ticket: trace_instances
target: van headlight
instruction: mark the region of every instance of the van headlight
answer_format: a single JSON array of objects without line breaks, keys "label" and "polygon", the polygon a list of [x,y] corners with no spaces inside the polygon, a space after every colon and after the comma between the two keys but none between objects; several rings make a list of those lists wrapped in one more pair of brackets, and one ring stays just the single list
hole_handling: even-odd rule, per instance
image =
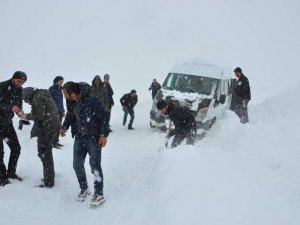
[{"label": "van headlight", "polygon": [[196,117],[196,121],[202,121],[206,118],[208,110],[208,107],[204,107],[204,108],[199,109],[197,114]]}]

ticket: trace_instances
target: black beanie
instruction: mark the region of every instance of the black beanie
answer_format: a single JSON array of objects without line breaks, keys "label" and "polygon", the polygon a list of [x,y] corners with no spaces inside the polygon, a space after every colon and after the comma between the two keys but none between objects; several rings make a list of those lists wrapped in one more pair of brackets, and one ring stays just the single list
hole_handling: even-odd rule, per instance
[{"label": "black beanie", "polygon": [[234,69],[234,72],[237,72],[242,73],[242,69],[239,67],[238,67]]},{"label": "black beanie", "polygon": [[56,76],[54,80],[53,79],[53,83],[56,84],[58,81],[63,80],[65,79],[61,76]]},{"label": "black beanie", "polygon": [[27,77],[26,73],[25,73],[21,71],[16,71],[13,75],[12,79],[20,79],[26,82],[27,81]]},{"label": "black beanie", "polygon": [[161,110],[167,105],[165,100],[161,99],[157,102],[157,109],[160,110]]}]

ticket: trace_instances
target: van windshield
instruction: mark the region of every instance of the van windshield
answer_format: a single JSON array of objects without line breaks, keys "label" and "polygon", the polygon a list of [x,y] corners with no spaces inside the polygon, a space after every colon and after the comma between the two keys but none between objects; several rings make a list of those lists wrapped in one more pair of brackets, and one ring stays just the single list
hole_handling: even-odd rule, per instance
[{"label": "van windshield", "polygon": [[163,86],[165,89],[174,90],[182,92],[188,92],[197,93],[205,95],[210,95],[215,89],[217,85],[218,80],[213,78],[204,77],[192,75],[174,73],[170,73],[164,82]]}]

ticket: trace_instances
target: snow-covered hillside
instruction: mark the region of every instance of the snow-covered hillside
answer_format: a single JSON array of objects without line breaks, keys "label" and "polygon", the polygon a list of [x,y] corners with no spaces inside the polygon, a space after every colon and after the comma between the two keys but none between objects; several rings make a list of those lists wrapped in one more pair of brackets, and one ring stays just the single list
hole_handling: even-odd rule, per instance
[{"label": "snow-covered hillside", "polygon": [[[69,135],[60,142],[66,144],[62,150],[54,150],[56,177],[56,186],[52,189],[41,189],[34,186],[40,183],[42,175],[42,166],[37,154],[35,139],[29,140],[30,127],[25,127],[19,134],[22,150],[17,173],[25,177],[23,182],[15,182],[0,189],[0,212],[1,224],[17,225],[22,224],[38,225],[83,224],[123,224],[180,225],[184,224],[227,225],[272,225],[296,225],[300,223],[300,163],[300,142],[298,128],[300,124],[300,106],[294,103],[300,96],[296,87],[291,87],[283,93],[258,105],[250,105],[249,110],[251,123],[243,126],[232,112],[228,112],[215,125],[205,138],[194,146],[181,146],[175,149],[163,149],[165,134],[149,128],[149,113],[151,105],[150,98],[141,97],[136,109],[135,131],[129,131],[121,125],[122,117],[121,107],[117,106],[113,109],[112,124],[113,132],[109,137],[107,146],[103,151],[104,186],[106,202],[101,208],[90,209],[87,202],[80,203],[75,200],[79,189],[72,165],[72,148],[73,140]],[[88,162],[85,163],[91,189],[93,178],[90,173]],[[7,163],[9,152],[6,147],[5,159]]]}]

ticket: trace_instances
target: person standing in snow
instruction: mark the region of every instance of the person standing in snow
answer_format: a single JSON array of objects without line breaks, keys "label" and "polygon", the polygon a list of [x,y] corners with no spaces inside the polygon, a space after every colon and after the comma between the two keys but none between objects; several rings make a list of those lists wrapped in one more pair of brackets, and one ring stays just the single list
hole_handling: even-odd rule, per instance
[{"label": "person standing in snow", "polygon": [[234,71],[236,77],[238,78],[237,85],[235,92],[236,96],[236,112],[240,119],[241,123],[243,123],[244,124],[249,122],[247,106],[249,101],[251,100],[251,95],[250,86],[248,78],[244,75],[241,68],[239,67],[237,67]]},{"label": "person standing in snow", "polygon": [[162,114],[170,116],[169,117],[169,118],[173,123],[175,127],[175,128],[168,133],[167,137],[168,139],[173,136],[174,136],[174,138],[172,142],[171,147],[174,148],[181,144],[184,139],[187,139],[187,144],[193,145],[194,143],[195,138],[197,130],[197,124],[195,119],[191,112],[187,107],[183,106],[177,105],[171,101],[168,101],[161,99],[157,102],[157,108]]},{"label": "person standing in snow", "polygon": [[124,94],[122,98],[120,100],[124,112],[123,125],[124,127],[126,124],[126,122],[128,114],[129,114],[131,118],[129,123],[128,125],[128,129],[130,130],[134,130],[134,128],[132,127],[135,116],[134,112],[134,108],[138,101],[138,97],[136,93],[136,90],[131,90],[131,92],[127,94]]},{"label": "person standing in snow", "polygon": [[[24,72],[20,71],[16,71],[11,79],[4,81],[0,83],[0,186],[4,186],[9,183],[9,178],[14,179],[22,180],[23,179],[16,174],[17,163],[20,155],[21,148],[16,132],[14,128],[12,119],[13,119],[15,113],[18,114],[22,113],[22,86],[27,80],[27,76]],[[7,171],[4,161],[4,150],[3,141],[6,142],[10,149],[10,156]]]},{"label": "person standing in snow", "polygon": [[[107,114],[108,124],[109,124],[111,116],[111,110],[114,105],[114,102],[113,97],[114,93],[110,83],[110,75],[105,73],[103,81],[101,94],[100,96],[100,100]],[[112,131],[110,128],[110,132]]]},{"label": "person standing in snow", "polygon": [[[56,76],[53,81],[53,85],[49,88],[49,91],[51,95],[55,102],[57,108],[58,114],[61,123],[65,115],[65,111],[63,101],[63,96],[62,87],[64,80],[65,79],[61,76]],[[58,132],[53,142],[53,147],[57,149],[60,149],[63,145],[59,143],[59,132]]]},{"label": "person standing in snow", "polygon": [[[104,109],[107,114],[108,123],[110,122],[111,112],[111,110],[114,104],[113,96],[114,94],[113,90],[110,84],[110,77],[107,73],[106,75],[105,73],[103,82],[101,82],[101,80],[100,76],[96,76],[93,81],[92,84],[92,93],[99,97],[99,98]],[[110,132],[112,131],[110,128]]]},{"label": "person standing in snow", "polygon": [[157,81],[156,79],[153,79],[153,81],[150,86],[149,89],[150,90],[152,90],[152,99],[154,99],[158,92],[161,88],[161,86]]},{"label": "person standing in snow", "polygon": [[43,166],[43,172],[44,176],[43,183],[38,187],[45,187],[50,188],[54,186],[55,182],[54,180],[55,176],[53,156],[52,151],[53,145],[53,141],[55,138],[61,127],[61,124],[56,105],[53,99],[48,90],[44,89],[39,89],[31,87],[25,87],[22,93],[23,100],[31,106],[31,113],[24,113],[19,117],[24,120],[33,120],[34,124],[31,131],[31,138],[37,137],[38,155],[42,162]]},{"label": "person standing in snow", "polygon": [[78,196],[78,201],[84,201],[89,193],[84,164],[87,153],[90,157],[89,160],[92,172],[94,176],[94,194],[90,204],[91,208],[104,202],[103,189],[103,174],[101,166],[101,158],[102,150],[106,145],[109,133],[107,115],[98,97],[92,94],[91,93],[91,86],[83,82],[78,83],[72,82],[66,82],[63,87],[63,92],[67,102],[67,113],[61,131],[61,136],[65,136],[66,131],[71,127],[72,137],[75,137],[73,156],[73,165],[79,184],[81,190]]}]

